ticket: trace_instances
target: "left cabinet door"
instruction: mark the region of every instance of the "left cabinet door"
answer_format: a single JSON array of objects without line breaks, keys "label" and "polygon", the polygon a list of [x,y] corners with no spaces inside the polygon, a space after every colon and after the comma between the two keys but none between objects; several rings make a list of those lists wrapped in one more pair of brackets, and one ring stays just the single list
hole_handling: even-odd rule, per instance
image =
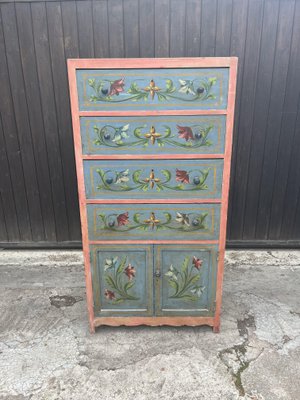
[{"label": "left cabinet door", "polygon": [[93,287],[94,299],[94,307],[96,316],[151,316],[153,313],[153,246],[149,245],[117,245],[92,245],[90,249],[91,265]]}]

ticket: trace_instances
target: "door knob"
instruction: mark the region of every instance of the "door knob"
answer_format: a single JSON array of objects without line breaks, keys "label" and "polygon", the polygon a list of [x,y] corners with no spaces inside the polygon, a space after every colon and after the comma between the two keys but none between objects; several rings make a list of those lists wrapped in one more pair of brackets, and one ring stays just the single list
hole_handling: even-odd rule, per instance
[{"label": "door knob", "polygon": [[155,275],[158,279],[161,275],[161,274],[160,270],[156,270]]}]

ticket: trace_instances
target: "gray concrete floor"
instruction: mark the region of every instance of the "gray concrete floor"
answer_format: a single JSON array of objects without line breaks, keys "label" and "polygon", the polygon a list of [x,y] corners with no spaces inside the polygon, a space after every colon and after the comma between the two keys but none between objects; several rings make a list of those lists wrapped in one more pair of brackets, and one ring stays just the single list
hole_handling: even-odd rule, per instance
[{"label": "gray concrete floor", "polygon": [[180,400],[205,399],[228,399],[300,400],[300,252],[278,251],[227,251],[226,258],[223,308],[221,334],[213,334],[209,327],[183,328],[159,327],[115,328],[105,327],[99,328],[94,336],[88,332],[83,269],[81,252],[71,251],[0,251],[0,399],[13,400],[82,400],[135,399],[139,400],[172,399]]}]

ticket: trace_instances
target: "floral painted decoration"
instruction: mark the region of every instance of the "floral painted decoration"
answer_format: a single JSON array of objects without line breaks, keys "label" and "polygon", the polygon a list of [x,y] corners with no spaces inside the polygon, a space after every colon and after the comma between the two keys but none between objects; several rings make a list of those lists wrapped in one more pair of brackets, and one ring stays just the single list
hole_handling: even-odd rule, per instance
[{"label": "floral painted decoration", "polygon": [[127,257],[122,258],[118,266],[118,257],[113,257],[105,260],[104,271],[104,275],[106,283],[109,288],[104,288],[104,295],[106,299],[112,302],[112,304],[118,304],[123,302],[127,300],[138,300],[139,298],[135,296],[131,293],[135,285],[136,268],[130,263],[127,264]]},{"label": "floral painted decoration", "polygon": [[[206,78],[198,78],[186,80],[179,79],[177,84],[170,79],[165,79],[164,87],[158,87],[152,78],[146,87],[139,86],[138,81],[133,81],[127,89],[125,89],[126,83],[124,77],[116,80],[97,80],[93,78],[88,79],[88,84],[93,91],[93,93],[89,99],[92,102],[103,102],[116,103],[130,101],[149,101],[149,97],[152,102],[156,97],[159,102],[165,101],[176,100],[192,102],[195,101],[204,101],[217,98],[216,97],[211,90],[216,83],[217,79],[216,77]],[[117,98],[121,92],[122,94],[122,98]]]},{"label": "floral painted decoration", "polygon": [[[199,282],[201,278],[201,273],[200,268],[202,265],[202,260],[194,256],[193,255],[192,262],[190,262],[190,257],[186,257],[183,262],[180,269],[177,268],[171,265],[165,275],[168,279],[168,283],[173,292],[168,298],[175,299],[182,299],[186,301],[197,301],[202,295],[206,287],[200,285]],[[197,263],[193,262],[197,259]]]},{"label": "floral painted decoration", "polygon": [[[162,190],[181,191],[198,191],[208,190],[208,186],[206,182],[210,173],[210,168],[199,170],[188,171],[176,169],[175,181],[181,184],[172,184],[172,171],[168,170],[163,170],[157,171],[153,168],[148,176],[143,177],[144,171],[140,169],[131,171],[128,169],[119,171],[117,170],[105,170],[98,168],[96,171],[100,179],[97,189],[101,191],[122,192],[140,190],[145,192],[151,189],[155,189],[158,193]],[[193,174],[192,183],[190,181],[190,175]]]},{"label": "floral painted decoration", "polygon": [[107,214],[99,213],[100,223],[99,229],[119,232],[123,232],[135,230],[140,230],[149,231],[149,229],[158,231],[161,230],[170,230],[188,232],[194,232],[207,229],[205,221],[207,217],[208,213],[186,213],[176,212],[175,218],[170,212],[164,212],[162,217],[158,218],[154,212],[151,212],[147,218],[144,214],[138,213],[134,213],[131,218],[127,210],[126,212],[119,214]]},{"label": "floral painted decoration", "polygon": [[[94,141],[94,144],[97,145],[114,148],[131,147],[138,147],[136,146],[146,147],[150,144],[153,145],[157,144],[160,148],[167,144],[175,147],[188,148],[194,148],[207,147],[212,145],[212,142],[207,138],[209,134],[214,127],[214,125],[201,125],[197,124],[189,126],[181,126],[177,125],[177,133],[172,132],[171,128],[166,125],[164,132],[158,132],[153,124],[149,128],[145,125],[135,128],[132,133],[130,130],[130,124],[126,124],[118,127],[110,125],[105,125],[100,128],[95,124],[93,128],[97,137]],[[184,142],[177,140],[182,138]]]},{"label": "floral painted decoration", "polygon": [[184,183],[190,183],[189,179],[189,175],[187,171],[176,169],[176,181],[178,181]]}]

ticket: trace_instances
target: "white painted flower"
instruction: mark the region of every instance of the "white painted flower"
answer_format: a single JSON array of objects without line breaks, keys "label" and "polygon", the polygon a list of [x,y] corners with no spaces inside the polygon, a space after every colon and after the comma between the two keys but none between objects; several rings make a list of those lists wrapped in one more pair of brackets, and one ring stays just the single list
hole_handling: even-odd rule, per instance
[{"label": "white painted flower", "polygon": [[185,80],[179,79],[179,82],[181,86],[179,90],[178,91],[185,94],[190,94],[194,95],[196,94],[194,90],[193,81],[189,80]]}]

